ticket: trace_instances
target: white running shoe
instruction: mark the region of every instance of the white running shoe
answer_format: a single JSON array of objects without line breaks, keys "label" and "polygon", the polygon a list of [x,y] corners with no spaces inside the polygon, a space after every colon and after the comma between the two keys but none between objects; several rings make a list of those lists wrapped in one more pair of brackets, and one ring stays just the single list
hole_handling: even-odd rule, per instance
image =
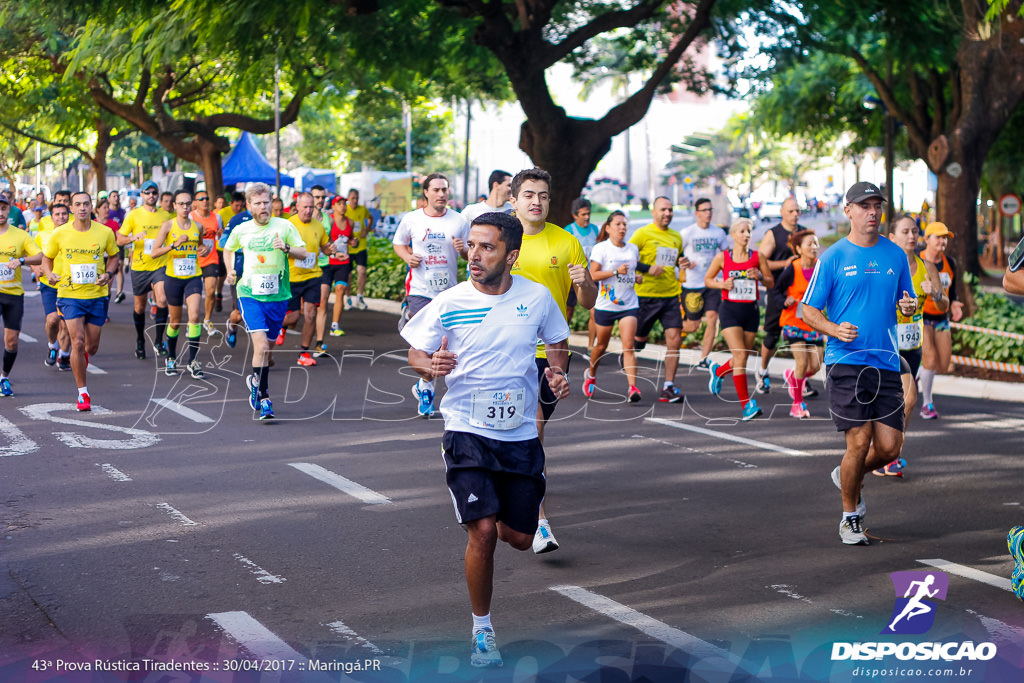
[{"label": "white running shoe", "polygon": [[503,664],[501,656],[496,644],[495,634],[492,628],[479,628],[473,630],[471,645],[471,665],[475,667],[501,667]]},{"label": "white running shoe", "polygon": [[532,547],[535,554],[542,554],[556,550],[560,547],[551,531],[550,524],[546,522],[539,524],[534,539]]},{"label": "white running shoe", "polygon": [[848,517],[844,517],[839,526],[839,534],[841,539],[844,544],[853,545],[870,545],[870,542],[863,530],[861,517],[857,515]]}]

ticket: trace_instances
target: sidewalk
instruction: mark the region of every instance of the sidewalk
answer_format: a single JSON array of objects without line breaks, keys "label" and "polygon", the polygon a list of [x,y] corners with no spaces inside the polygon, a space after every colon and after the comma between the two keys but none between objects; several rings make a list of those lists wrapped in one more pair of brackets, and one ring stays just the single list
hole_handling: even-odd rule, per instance
[{"label": "sidewalk", "polygon": [[[1020,384],[946,375],[936,375],[933,390],[935,394],[1011,402],[1024,403],[1024,384]],[[401,303],[383,299],[364,299],[371,310],[399,315],[401,310]],[[769,364],[770,376],[780,383],[783,370],[796,366],[792,359],[775,357]],[[638,353],[638,357],[645,360],[660,361],[664,359],[665,349],[663,345],[649,343],[644,350]],[[680,352],[680,368],[681,374],[700,360],[700,351],[683,348]],[[587,337],[585,333],[575,332],[570,335],[570,347],[579,354],[585,354]],[[727,352],[712,352],[711,358],[722,364],[731,357]],[[612,338],[607,353],[619,353],[622,347],[618,338]],[[752,357],[748,362],[748,372],[752,374],[760,357]],[[822,369],[814,378],[824,382],[824,373]]]}]

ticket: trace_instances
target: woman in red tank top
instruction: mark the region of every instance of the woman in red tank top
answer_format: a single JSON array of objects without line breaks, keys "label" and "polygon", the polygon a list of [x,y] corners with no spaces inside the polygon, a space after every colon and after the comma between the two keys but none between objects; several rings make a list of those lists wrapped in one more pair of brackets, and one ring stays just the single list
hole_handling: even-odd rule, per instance
[{"label": "woman in red tank top", "polygon": [[[720,394],[723,377],[732,371],[734,385],[742,405],[742,420],[747,421],[763,414],[754,399],[750,399],[746,375],[747,360],[753,349],[757,330],[760,324],[759,295],[759,282],[765,287],[772,287],[773,279],[770,271],[757,252],[749,249],[753,223],[747,219],[740,219],[733,224],[730,233],[734,247],[715,256],[705,276],[705,286],[722,290],[722,300],[719,310],[719,318],[723,334],[733,357],[723,365],[712,364],[710,370],[709,390],[716,395]],[[724,277],[720,280],[716,278],[721,271]]]}]

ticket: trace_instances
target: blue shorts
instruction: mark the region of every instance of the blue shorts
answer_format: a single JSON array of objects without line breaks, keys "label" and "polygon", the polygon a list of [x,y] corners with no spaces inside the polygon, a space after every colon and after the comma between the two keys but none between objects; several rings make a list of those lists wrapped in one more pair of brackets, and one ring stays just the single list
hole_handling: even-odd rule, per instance
[{"label": "blue shorts", "polygon": [[92,299],[56,298],[56,305],[59,313],[63,319],[68,320],[80,318],[85,318],[85,323],[97,326],[103,326],[107,320],[109,297],[101,297]]},{"label": "blue shorts", "polygon": [[39,289],[45,316],[46,315],[54,314],[58,312],[57,305],[57,288],[45,285],[41,285]]},{"label": "blue shorts", "polygon": [[287,311],[289,301],[262,302],[249,297],[239,297],[238,301],[241,314],[249,332],[260,331],[266,332],[267,336],[272,339],[279,335],[283,321]]}]

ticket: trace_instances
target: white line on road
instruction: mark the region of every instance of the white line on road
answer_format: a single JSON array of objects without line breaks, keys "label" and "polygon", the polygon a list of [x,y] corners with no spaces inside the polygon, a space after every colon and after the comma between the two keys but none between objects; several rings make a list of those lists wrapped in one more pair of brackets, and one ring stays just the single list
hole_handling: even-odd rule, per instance
[{"label": "white line on road", "polygon": [[209,614],[205,616],[214,622],[228,635],[257,658],[265,660],[295,660],[299,662],[306,662],[307,658],[294,650],[253,617],[244,611],[229,612]]},{"label": "white line on road", "polygon": [[613,600],[580,587],[571,585],[550,586],[550,589],[582,605],[644,633],[671,646],[696,656],[714,660],[725,660],[738,669],[741,660],[729,652],[704,641],[692,635],[668,625]]},{"label": "white line on road", "polygon": [[681,422],[657,418],[646,418],[646,421],[678,429],[706,435],[766,450],[782,453],[786,455],[802,457],[813,457],[812,453],[787,448],[768,443],[687,424]]},{"label": "white line on road", "polygon": [[261,583],[268,584],[272,583],[279,584],[287,580],[283,577],[272,574],[257,565],[249,559],[238,553],[234,553],[232,556],[245,566],[251,573],[257,577],[257,581]]},{"label": "white line on road", "polygon": [[369,504],[387,504],[391,502],[387,497],[330,471],[318,465],[309,463],[289,463],[290,466],[341,491]]},{"label": "white line on road", "polygon": [[40,296],[40,292],[37,290],[26,290],[23,295],[27,298],[32,298]]},{"label": "white line on road", "polygon": [[115,481],[124,482],[132,481],[131,477],[116,468],[110,464],[97,464],[105,474]]},{"label": "white line on road", "polygon": [[0,457],[24,455],[38,450],[38,445],[24,434],[15,424],[0,414],[0,435],[4,436],[9,443],[7,446],[0,446]]},{"label": "white line on road", "polygon": [[169,514],[183,525],[186,526],[197,526],[198,523],[190,519],[182,513],[164,501],[156,505],[156,507],[163,510]]},{"label": "white line on road", "polygon": [[151,401],[188,419],[198,423],[214,423],[214,420],[199,412],[166,398],[151,398]]},{"label": "white line on road", "polygon": [[23,332],[19,332],[19,341],[29,343],[34,343],[38,341],[36,338]]},{"label": "white line on road", "polygon": [[941,559],[919,559],[917,562],[940,569],[948,573],[956,575],[983,583],[1001,589],[1012,592],[1011,584],[1009,579]]},{"label": "white line on road", "polygon": [[109,373],[96,366],[90,361],[86,369],[88,373],[99,375],[105,375]]},{"label": "white line on road", "polygon": [[385,652],[375,645],[359,635],[353,630],[340,621],[336,621],[326,624],[326,625],[332,632],[355,642],[359,645],[369,650],[375,655],[383,655]]}]

